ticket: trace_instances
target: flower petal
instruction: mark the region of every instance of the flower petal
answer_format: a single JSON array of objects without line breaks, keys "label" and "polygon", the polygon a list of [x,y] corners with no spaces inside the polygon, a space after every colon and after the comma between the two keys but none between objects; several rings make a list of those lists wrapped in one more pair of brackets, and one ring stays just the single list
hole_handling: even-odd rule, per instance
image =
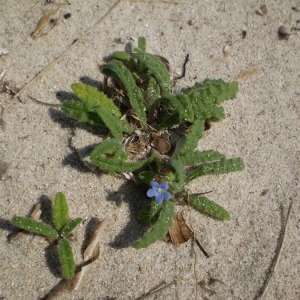
[{"label": "flower petal", "polygon": [[171,198],[171,194],[168,192],[166,191],[162,193],[164,200],[169,200]]},{"label": "flower petal", "polygon": [[163,201],[163,195],[158,193],[155,197],[156,202],[159,204],[161,204]]},{"label": "flower petal", "polygon": [[150,181],[150,185],[153,186],[151,187],[156,189],[160,186],[159,185],[158,183],[154,181]]},{"label": "flower petal", "polygon": [[149,197],[153,197],[158,195],[158,192],[154,189],[149,189],[147,192],[147,196]]},{"label": "flower petal", "polygon": [[162,183],[158,186],[162,189],[166,191],[169,187],[168,183],[164,182]]}]

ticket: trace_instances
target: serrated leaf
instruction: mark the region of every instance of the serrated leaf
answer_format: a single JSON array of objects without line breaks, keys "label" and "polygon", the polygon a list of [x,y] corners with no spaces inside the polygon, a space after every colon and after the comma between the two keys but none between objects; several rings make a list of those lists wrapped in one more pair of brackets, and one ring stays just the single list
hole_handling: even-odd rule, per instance
[{"label": "serrated leaf", "polygon": [[156,79],[160,86],[162,92],[162,96],[166,96],[166,95],[170,94],[173,84],[173,83],[171,79],[170,74],[165,65],[159,58],[149,53],[144,52],[142,49],[136,48],[135,49],[136,53],[135,55],[141,63],[147,67],[151,71],[153,75]]},{"label": "serrated leaf", "polygon": [[215,161],[223,159],[225,159],[225,155],[213,150],[209,150],[199,151],[196,150],[196,151],[188,153],[184,153],[186,154],[180,156],[180,158],[183,164],[187,165],[192,164],[197,164],[211,161]]},{"label": "serrated leaf", "polygon": [[90,106],[85,103],[73,100],[67,100],[69,101],[64,101],[62,104],[62,111],[68,116],[76,119],[80,122],[86,122],[90,124],[97,124],[104,125],[104,124],[100,117],[96,112],[92,110]]},{"label": "serrated leaf", "polygon": [[60,235],[65,238],[67,238],[74,229],[79,225],[82,220],[82,218],[77,218],[69,221],[60,229]]},{"label": "serrated leaf", "polygon": [[75,264],[72,249],[70,243],[67,239],[60,239],[58,242],[58,249],[59,257],[62,269],[63,277],[69,280],[72,279],[75,273]]},{"label": "serrated leaf", "polygon": [[199,167],[196,169],[190,172],[187,179],[187,183],[194,179],[200,176],[215,174],[220,174],[232,172],[239,171],[243,170],[245,167],[242,159],[240,158],[235,158],[231,159],[225,159],[220,161],[209,163]]},{"label": "serrated leaf", "polygon": [[52,238],[56,239],[59,238],[59,233],[50,226],[41,222],[38,222],[34,220],[27,218],[14,216],[12,219],[12,224],[18,227],[31,232],[42,235]]},{"label": "serrated leaf", "polygon": [[57,193],[54,201],[53,210],[53,222],[57,231],[61,231],[59,230],[68,222],[69,218],[68,211],[68,207],[65,195],[63,193],[59,192],[60,193]]},{"label": "serrated leaf", "polygon": [[144,248],[145,248],[152,244],[158,240],[164,238],[167,233],[169,228],[172,226],[173,222],[174,221],[172,221],[175,216],[175,210],[174,201],[171,199],[163,202],[161,211],[160,212],[159,216],[156,220],[150,231],[139,240],[136,242],[132,244],[132,247],[137,249]]},{"label": "serrated leaf", "polygon": [[199,93],[203,99],[207,101],[206,103],[210,103],[216,105],[221,103],[226,100],[236,97],[238,90],[238,83],[237,81],[233,82],[228,82],[228,83],[221,79],[205,79],[203,82],[197,83],[192,87],[191,87],[184,91],[187,95],[191,95],[195,91]]},{"label": "serrated leaf", "polygon": [[[144,160],[135,162],[131,162],[125,161],[125,158],[122,144],[118,140],[114,139],[110,139],[101,143],[95,147],[90,156],[91,161],[96,165],[102,169],[111,172],[121,172],[134,171],[148,164],[154,160],[154,156],[151,157]],[[123,152],[123,154],[118,154]]]},{"label": "serrated leaf", "polygon": [[230,215],[223,207],[203,196],[195,195],[190,195],[189,199],[189,203],[195,207],[195,208],[201,212],[203,212],[219,219],[225,220],[229,220],[231,219]]},{"label": "serrated leaf", "polygon": [[133,128],[124,120],[122,120],[111,113],[110,111],[103,107],[96,107],[95,110],[111,133],[114,137],[120,140],[121,140],[122,136],[122,132],[125,132],[130,134],[134,132]]},{"label": "serrated leaf", "polygon": [[137,115],[142,124],[145,124],[147,120],[146,115],[144,108],[145,108],[144,103],[144,98],[142,93],[138,86],[137,86],[134,78],[132,75],[131,71],[120,61],[115,60],[111,62],[111,64],[124,86],[126,90],[131,104],[134,111]]},{"label": "serrated leaf", "polygon": [[179,154],[182,155],[188,154],[194,151],[198,144],[200,138],[201,139],[203,137],[204,129],[204,125],[205,121],[202,119],[196,119],[191,126],[189,132],[185,138],[185,140],[179,151]]},{"label": "serrated leaf", "polygon": [[87,85],[83,83],[74,83],[70,86],[78,98],[83,102],[90,106],[93,112],[93,108],[98,107],[102,107],[106,109],[110,112],[115,116],[120,118],[121,117],[121,113],[118,107],[114,104],[113,100],[108,97],[102,92],[101,92],[96,88],[89,85]]},{"label": "serrated leaf", "polygon": [[156,222],[163,207],[163,206],[159,204],[153,199],[148,203],[146,207],[140,214],[137,219],[138,221],[139,222],[143,224],[152,224]]},{"label": "serrated leaf", "polygon": [[182,121],[193,122],[194,118],[194,114],[195,112],[188,96],[184,94],[180,94],[174,95],[171,94],[167,96],[162,98],[157,99],[155,104],[154,105],[160,102],[165,104],[173,108],[176,113],[177,113],[179,117],[178,120],[178,124],[184,122]]}]

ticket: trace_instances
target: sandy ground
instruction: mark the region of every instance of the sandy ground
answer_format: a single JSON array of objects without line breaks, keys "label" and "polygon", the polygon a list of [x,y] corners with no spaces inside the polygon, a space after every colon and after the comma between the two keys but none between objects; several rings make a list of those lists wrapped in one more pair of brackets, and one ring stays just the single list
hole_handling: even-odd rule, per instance
[{"label": "sandy ground", "polygon": [[[300,1],[267,1],[267,13],[256,13],[262,3],[254,0],[246,1],[87,1],[69,0],[69,5],[61,6],[52,16],[53,20],[33,39],[31,35],[41,17],[56,5],[45,1],[29,0],[21,1],[0,1],[0,53],[5,54],[0,57],[0,73],[7,70],[1,80],[12,88],[0,93],[1,118],[0,139],[1,179],[0,184],[0,299],[40,299],[60,281],[55,252],[42,237],[24,235],[9,244],[6,237],[15,229],[8,221],[15,215],[26,216],[35,202],[41,202],[47,209],[58,191],[64,192],[68,199],[71,217],[83,217],[85,222],[77,229],[74,244],[76,262],[81,262],[81,249],[87,227],[96,218],[107,218],[107,226],[101,239],[102,253],[77,291],[58,297],[62,299],[135,299],[163,283],[177,282],[147,299],[259,299],[264,287],[269,283],[263,299],[281,299],[292,300],[300,298],[300,265],[299,174],[300,166],[299,125],[300,103]],[[46,103],[58,105],[61,99],[70,96],[70,84],[82,80],[100,86],[103,79],[98,68],[105,56],[116,50],[123,50],[126,42],[136,41],[141,34],[147,38],[148,51],[168,58],[174,75],[180,73],[185,54],[191,54],[186,76],[179,85],[190,85],[207,77],[233,80],[244,72],[248,72],[241,81],[238,97],[225,103],[227,119],[213,126],[199,144],[199,149],[215,149],[231,157],[243,156],[246,166],[245,171],[195,180],[189,187],[194,192],[213,190],[209,197],[230,210],[233,220],[225,222],[217,221],[184,207],[184,216],[210,257],[206,258],[198,247],[189,242],[178,247],[160,241],[147,249],[135,250],[127,245],[137,238],[142,229],[134,220],[140,202],[147,200],[143,191],[121,178],[93,173],[82,165],[75,150],[88,145],[81,131],[76,131],[70,148],[73,123],[63,115],[58,106],[45,106],[32,101],[28,95]],[[289,205],[293,202],[282,248],[280,244]],[[287,39],[279,39],[277,31],[282,24],[290,34]],[[275,270],[273,266],[280,249],[280,254]],[[15,93],[19,89],[19,93],[14,97],[8,93]]]}]

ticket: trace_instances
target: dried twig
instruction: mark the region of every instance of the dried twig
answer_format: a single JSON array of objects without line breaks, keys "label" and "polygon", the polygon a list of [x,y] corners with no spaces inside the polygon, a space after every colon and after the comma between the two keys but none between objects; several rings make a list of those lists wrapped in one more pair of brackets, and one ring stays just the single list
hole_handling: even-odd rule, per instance
[{"label": "dried twig", "polygon": [[[147,293],[135,299],[138,300],[142,300],[146,299],[151,296],[155,295],[166,289],[175,284],[176,284],[176,282],[174,279],[173,281],[168,284],[167,284],[160,288],[153,290],[153,289]],[[157,285],[159,286],[162,284]]]},{"label": "dried twig", "polygon": [[287,214],[286,218],[285,223],[282,224],[282,229],[280,234],[275,252],[275,256],[273,258],[268,272],[264,283],[262,287],[258,292],[254,299],[263,299],[267,291],[271,279],[275,272],[275,269],[279,260],[280,255],[284,241],[287,230],[290,214],[293,202],[293,199],[290,203]]}]

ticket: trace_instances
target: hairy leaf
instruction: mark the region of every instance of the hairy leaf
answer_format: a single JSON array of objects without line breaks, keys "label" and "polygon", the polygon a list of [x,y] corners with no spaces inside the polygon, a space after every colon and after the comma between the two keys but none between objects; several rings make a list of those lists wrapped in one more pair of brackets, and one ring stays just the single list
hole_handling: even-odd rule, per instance
[{"label": "hairy leaf", "polygon": [[67,238],[71,232],[75,229],[77,225],[79,225],[82,220],[82,218],[75,218],[77,219],[73,219],[68,222],[61,228],[60,233],[61,236]]},{"label": "hairy leaf", "polygon": [[68,210],[68,206],[67,204],[65,195],[61,192],[60,192],[56,194],[56,195],[53,208],[53,222],[57,231],[58,231],[67,223],[69,219]]},{"label": "hairy leaf", "polygon": [[151,244],[162,238],[164,238],[167,233],[168,229],[172,226],[173,222],[174,221],[172,221],[175,216],[175,209],[174,202],[171,198],[170,200],[164,201],[159,216],[156,220],[150,231],[139,240],[133,244],[132,243],[132,247],[137,249],[144,248],[148,247]]},{"label": "hairy leaf", "polygon": [[214,80],[216,79],[205,79],[203,82],[197,83],[192,87],[185,90],[186,95],[190,95],[195,91],[201,94],[202,99],[204,99],[206,103],[217,104],[219,104],[226,100],[231,99],[235,97],[238,91],[238,81],[226,83],[224,80],[220,79]]},{"label": "hairy leaf", "polygon": [[177,113],[179,117],[178,119],[178,123],[182,123],[183,121],[192,122],[193,122],[194,118],[194,114],[195,112],[191,104],[191,102],[188,96],[184,94],[180,94],[174,95],[171,94],[167,96],[156,100],[157,103],[161,102],[173,108],[176,113]]},{"label": "hairy leaf", "polygon": [[219,219],[226,220],[230,220],[230,215],[223,207],[203,196],[195,195],[191,195],[189,198],[189,203],[195,207],[198,210],[205,213],[215,217]]},{"label": "hairy leaf", "polygon": [[187,180],[187,182],[189,182],[194,179],[200,176],[207,175],[216,174],[220,174],[243,170],[245,167],[242,159],[240,158],[234,158],[232,159],[224,159],[219,161],[206,164],[201,166],[194,170],[189,173]]},{"label": "hairy leaf", "polygon": [[209,150],[199,151],[195,150],[197,151],[186,153],[185,154],[180,156],[180,158],[183,164],[187,165],[192,164],[197,164],[211,161],[215,161],[223,159],[225,159],[225,155],[213,150]]},{"label": "hairy leaf", "polygon": [[119,172],[134,171],[150,163],[155,157],[151,157],[143,160],[142,161],[132,162],[125,161],[125,158],[122,144],[116,139],[111,139],[100,143],[100,144],[95,147],[90,156],[91,161],[96,165],[102,169],[112,172]]},{"label": "hairy leaf", "polygon": [[202,119],[196,119],[191,126],[188,134],[185,138],[185,140],[179,151],[179,154],[182,155],[187,155],[192,152],[194,151],[198,144],[199,139],[201,139],[203,135],[204,131],[204,125],[205,121]]},{"label": "hairy leaf", "polygon": [[97,88],[87,85],[83,83],[74,83],[70,86],[76,95],[80,100],[88,105],[91,109],[92,112],[95,107],[101,107],[106,109],[112,113],[115,116],[120,118],[121,117],[121,113],[118,107],[114,104],[113,100],[108,97],[102,92],[100,92]]},{"label": "hairy leaf", "polygon": [[139,48],[143,51],[147,50],[146,49],[146,41],[145,37],[141,36],[138,38],[138,48]]},{"label": "hairy leaf", "polygon": [[146,114],[144,108],[144,99],[143,95],[141,91],[136,84],[132,74],[129,69],[127,69],[125,65],[120,61],[115,60],[115,61],[110,62],[124,86],[126,90],[131,104],[134,111],[137,115],[142,124],[145,124],[147,120],[146,118]]},{"label": "hairy leaf", "polygon": [[144,52],[142,49],[137,48],[133,49],[137,52],[135,55],[141,63],[147,67],[152,73],[156,79],[160,86],[162,92],[162,96],[166,96],[166,95],[170,94],[173,84],[172,80],[171,79],[170,74],[165,65],[159,58],[149,53]]},{"label": "hairy leaf", "polygon": [[127,121],[119,119],[119,118],[114,115],[107,109],[103,107],[97,107],[95,110],[101,118],[102,120],[110,131],[113,136],[118,139],[121,140],[122,136],[122,132],[125,132],[130,134],[134,132],[133,128],[127,123]]},{"label": "hairy leaf", "polygon": [[139,179],[144,183],[148,185],[150,185],[150,180],[151,182],[156,174],[155,172],[151,171],[143,171],[138,174]]},{"label": "hairy leaf", "polygon": [[56,231],[50,226],[41,222],[38,222],[34,220],[27,218],[14,216],[12,219],[12,224],[18,227],[31,232],[46,236],[52,238],[56,239],[59,238],[59,235],[57,231]]},{"label": "hairy leaf", "polygon": [[63,277],[69,280],[72,279],[75,273],[75,264],[72,249],[70,243],[67,239],[60,239],[58,242],[58,249],[59,257],[62,269]]},{"label": "hairy leaf", "polygon": [[62,111],[68,116],[76,119],[80,122],[86,122],[90,124],[97,124],[104,125],[104,124],[100,117],[90,106],[85,103],[73,100],[67,100],[69,101],[64,101],[62,104]]},{"label": "hairy leaf", "polygon": [[160,213],[163,207],[163,206],[159,204],[158,205],[154,198],[147,205],[145,209],[141,213],[138,217],[137,219],[140,223],[147,224],[152,224],[156,222],[159,217],[159,213]]}]

